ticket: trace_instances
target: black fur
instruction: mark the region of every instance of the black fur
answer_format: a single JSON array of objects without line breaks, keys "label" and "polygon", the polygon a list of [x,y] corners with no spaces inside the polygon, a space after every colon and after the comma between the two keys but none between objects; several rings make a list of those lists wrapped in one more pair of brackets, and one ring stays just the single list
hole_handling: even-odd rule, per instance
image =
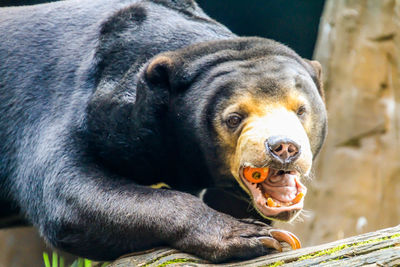
[{"label": "black fur", "polygon": [[[235,257],[246,258],[267,253],[258,238],[268,234],[268,227],[257,222],[239,220],[210,208],[198,198],[182,191],[190,192],[219,184],[232,184],[233,180],[226,175],[216,182],[209,169],[222,165],[215,147],[212,130],[206,121],[213,112],[206,99],[230,95],[222,90],[218,93],[201,88],[206,79],[217,79],[219,75],[228,75],[234,69],[228,68],[219,73],[211,73],[212,67],[229,60],[238,61],[280,53],[304,64],[294,52],[271,41],[253,38],[239,39],[227,29],[208,17],[191,0],[70,0],[34,6],[1,9],[0,14],[0,187],[1,214],[5,219],[18,214],[37,227],[45,239],[55,246],[78,255],[99,260],[111,260],[125,253],[162,245],[168,245],[216,261]],[[155,69],[155,81],[147,78],[146,69],[152,58],[161,52],[172,51],[189,46],[189,48],[165,54],[173,59],[170,66]],[[178,190],[155,189],[145,186],[162,181]]]}]

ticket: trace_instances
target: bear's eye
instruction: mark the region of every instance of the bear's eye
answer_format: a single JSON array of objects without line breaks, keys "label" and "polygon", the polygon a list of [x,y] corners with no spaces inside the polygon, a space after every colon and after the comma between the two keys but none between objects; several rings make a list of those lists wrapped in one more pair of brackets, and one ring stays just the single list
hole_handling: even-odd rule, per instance
[{"label": "bear's eye", "polygon": [[306,109],[305,106],[300,106],[297,111],[296,113],[298,116],[302,116],[306,113]]},{"label": "bear's eye", "polygon": [[226,123],[229,128],[235,128],[239,126],[242,121],[242,117],[238,114],[232,114],[226,119]]}]

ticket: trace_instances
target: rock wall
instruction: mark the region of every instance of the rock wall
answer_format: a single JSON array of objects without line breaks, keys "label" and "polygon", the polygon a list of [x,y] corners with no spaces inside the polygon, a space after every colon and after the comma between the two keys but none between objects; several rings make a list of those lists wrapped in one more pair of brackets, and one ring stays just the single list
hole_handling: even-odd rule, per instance
[{"label": "rock wall", "polygon": [[49,252],[48,248],[46,247],[44,243],[41,239],[36,231],[30,227],[22,227],[20,228],[16,228],[4,230],[5,229],[0,230],[0,267],[9,267],[13,266],[17,267],[24,266],[40,267],[43,266],[42,253],[45,252]]},{"label": "rock wall", "polygon": [[329,134],[323,150],[317,162],[315,176],[309,186],[309,192],[305,207],[310,211],[304,222],[285,227],[299,234],[305,245],[318,244],[353,235],[397,225],[400,221],[400,35],[400,0],[367,0],[363,1],[353,0],[327,0],[321,21],[319,35],[314,56],[322,64],[324,72],[324,83],[327,97],[326,101],[329,117]]},{"label": "rock wall", "polygon": [[[53,249],[46,245],[42,238],[38,234],[37,230],[32,227],[17,227],[19,228],[0,229],[0,267],[23,267],[27,266],[32,267],[40,267],[44,266],[43,256],[43,252],[47,252],[51,256]],[[76,257],[63,252],[57,252],[59,256],[64,257],[65,262],[65,266],[69,266]]]}]

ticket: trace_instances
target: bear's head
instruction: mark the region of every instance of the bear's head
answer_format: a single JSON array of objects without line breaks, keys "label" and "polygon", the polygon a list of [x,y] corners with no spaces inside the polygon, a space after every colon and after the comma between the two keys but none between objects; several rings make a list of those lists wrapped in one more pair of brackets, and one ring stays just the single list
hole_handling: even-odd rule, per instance
[{"label": "bear's head", "polygon": [[190,158],[190,163],[181,163],[185,166],[205,163],[209,176],[213,176],[217,184],[226,184],[235,180],[249,196],[255,209],[265,218],[276,220],[288,221],[294,218],[302,208],[306,189],[302,182],[310,173],[313,160],[320,150],[326,135],[327,122],[321,78],[321,67],[318,62],[303,59],[286,46],[270,40],[259,38],[240,38],[236,39],[202,43],[180,50],[161,54],[153,58],[144,70],[147,82],[151,84],[152,90],[169,90],[168,109],[169,117],[174,121],[175,137],[188,150],[198,147],[201,154],[196,159]]}]

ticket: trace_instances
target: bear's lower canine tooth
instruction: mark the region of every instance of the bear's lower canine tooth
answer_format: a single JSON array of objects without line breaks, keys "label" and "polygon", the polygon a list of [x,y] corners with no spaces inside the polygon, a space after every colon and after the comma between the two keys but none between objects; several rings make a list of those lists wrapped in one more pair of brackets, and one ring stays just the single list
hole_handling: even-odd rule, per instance
[{"label": "bear's lower canine tooth", "polygon": [[300,202],[304,195],[301,191],[292,201],[293,204],[296,204]]}]

